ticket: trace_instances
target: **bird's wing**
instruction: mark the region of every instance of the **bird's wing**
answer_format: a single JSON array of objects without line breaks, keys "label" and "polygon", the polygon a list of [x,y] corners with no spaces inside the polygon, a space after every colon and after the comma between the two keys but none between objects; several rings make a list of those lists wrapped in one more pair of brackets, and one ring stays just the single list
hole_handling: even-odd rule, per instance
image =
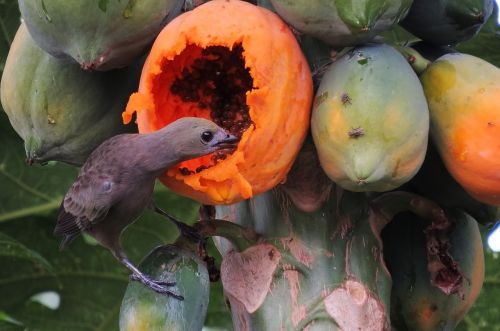
[{"label": "bird's wing", "polygon": [[119,198],[117,194],[117,178],[115,178],[119,172],[96,161],[106,156],[101,153],[93,153],[81,170],[77,179],[68,191],[60,207],[54,234],[60,236],[64,236],[62,247],[83,231],[88,229],[93,225],[98,223],[104,219],[112,206],[116,203]]}]

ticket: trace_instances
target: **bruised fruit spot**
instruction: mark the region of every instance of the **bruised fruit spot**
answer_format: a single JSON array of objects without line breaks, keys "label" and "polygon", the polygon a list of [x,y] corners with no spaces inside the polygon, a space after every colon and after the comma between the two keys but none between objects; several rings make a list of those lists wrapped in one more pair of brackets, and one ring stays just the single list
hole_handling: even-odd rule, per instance
[{"label": "bruised fruit spot", "polygon": [[328,92],[323,92],[323,93],[317,96],[314,100],[314,107],[317,107],[322,103],[328,98]]},{"label": "bruised fruit spot", "polygon": [[364,129],[361,127],[355,127],[357,128],[352,128],[348,133],[348,134],[350,138],[358,138],[364,135],[365,133]]},{"label": "bruised fruit spot", "polygon": [[444,215],[436,215],[429,226],[425,229],[427,255],[428,263],[427,267],[431,277],[431,284],[439,289],[444,293],[448,295],[456,293],[462,293],[463,289],[463,275],[459,268],[458,264],[450,253],[450,248],[449,233],[453,227],[455,222],[452,218],[448,217]]},{"label": "bruised fruit spot", "polygon": [[297,270],[288,269],[284,271],[284,275],[288,282],[290,290],[290,295],[292,303],[292,313],[291,315],[292,325],[296,327],[300,322],[302,320],[307,316],[307,310],[305,306],[298,303],[298,297],[300,290],[299,274]]},{"label": "bruised fruit spot", "polygon": [[341,96],[341,100],[343,105],[350,104],[351,104],[351,99],[347,93],[343,93]]},{"label": "bruised fruit spot", "polygon": [[229,293],[236,299],[243,304],[248,313],[253,313],[262,305],[270,289],[274,273],[281,259],[281,254],[273,245],[267,244],[261,244],[249,248],[241,253],[233,251],[229,252],[223,259],[221,267],[221,278],[225,291]]},{"label": "bruised fruit spot", "polygon": [[339,287],[334,290],[323,300],[328,314],[332,317],[342,330],[347,331],[357,331],[361,330],[368,331],[378,331],[385,330],[386,316],[384,308],[381,302],[374,298],[365,286],[360,282],[353,280],[347,280]]}]

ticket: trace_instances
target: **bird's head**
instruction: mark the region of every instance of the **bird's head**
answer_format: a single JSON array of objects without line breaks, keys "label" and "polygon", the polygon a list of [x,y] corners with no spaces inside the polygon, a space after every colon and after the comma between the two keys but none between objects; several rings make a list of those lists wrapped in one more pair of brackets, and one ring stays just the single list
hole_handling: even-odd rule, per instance
[{"label": "bird's head", "polygon": [[173,136],[176,151],[178,156],[183,159],[189,159],[201,156],[223,149],[231,149],[236,148],[239,141],[239,138],[231,134],[211,121],[203,118],[185,117],[174,122],[167,126],[176,133]]}]

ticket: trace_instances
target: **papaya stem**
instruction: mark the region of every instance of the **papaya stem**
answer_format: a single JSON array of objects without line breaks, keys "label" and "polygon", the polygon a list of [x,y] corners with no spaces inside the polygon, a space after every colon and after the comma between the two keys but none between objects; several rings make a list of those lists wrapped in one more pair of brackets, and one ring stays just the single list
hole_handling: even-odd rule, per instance
[{"label": "papaya stem", "polygon": [[244,227],[235,223],[220,219],[211,219],[209,220],[201,220],[193,225],[196,230],[201,236],[206,237],[218,236],[228,239],[235,247],[239,252],[257,244],[260,238],[260,237],[256,232],[249,228]]},{"label": "papaya stem", "polygon": [[449,223],[442,208],[434,202],[428,199],[413,193],[398,191],[383,194],[372,201],[372,206],[376,208],[384,217],[386,222],[384,224],[380,224],[380,230],[392,220],[396,214],[406,211],[411,212],[424,219],[432,221],[434,225],[440,228],[447,228]]},{"label": "papaya stem", "polygon": [[410,47],[404,46],[392,45],[398,52],[404,56],[411,66],[415,72],[419,75],[426,69],[431,62],[425,58],[418,52],[414,49]]}]

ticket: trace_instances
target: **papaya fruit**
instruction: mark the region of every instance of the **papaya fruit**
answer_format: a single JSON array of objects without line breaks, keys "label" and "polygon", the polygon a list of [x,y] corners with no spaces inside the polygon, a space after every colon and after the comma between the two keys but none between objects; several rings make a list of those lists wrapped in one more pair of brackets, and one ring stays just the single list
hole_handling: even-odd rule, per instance
[{"label": "papaya fruit", "polygon": [[297,0],[293,1],[285,0],[271,0],[275,10],[282,18],[300,32],[317,38],[332,46],[338,47],[358,45],[369,41],[378,34],[389,29],[406,15],[413,0],[391,0],[387,1],[371,0],[350,1],[340,0]]},{"label": "papaya fruit", "polygon": [[423,40],[430,43],[440,45],[453,45],[471,38],[477,33],[493,12],[494,0],[414,0],[408,14],[400,23],[407,30]]},{"label": "papaya fruit", "polygon": [[137,87],[140,74],[140,65],[110,72],[84,72],[74,63],[56,59],[39,48],[34,42],[23,23],[18,30],[10,49],[0,83],[1,101],[13,127],[24,140],[27,159],[28,163],[42,163],[53,160],[79,165],[83,164],[89,154],[103,141],[113,135],[133,130],[131,126],[124,126],[121,121],[121,112],[125,106],[129,95]]},{"label": "papaya fruit", "polygon": [[383,230],[382,235],[384,247],[384,257],[393,281],[391,296],[391,321],[398,331],[422,331],[453,330],[472,305],[479,294],[484,278],[484,259],[482,241],[477,223],[472,217],[465,213],[457,210],[446,210],[447,214],[454,222],[453,228],[446,236],[450,254],[462,275],[462,281],[457,292],[450,294],[446,294],[431,284],[426,250],[425,221],[412,214],[400,214]]},{"label": "papaya fruit", "polygon": [[428,147],[425,159],[423,164],[419,171],[415,176],[408,184],[408,189],[420,195],[430,199],[442,206],[451,208],[460,209],[466,212],[470,215],[478,222],[487,226],[493,226],[500,218],[500,207],[486,204],[478,201],[473,198],[458,184],[448,172],[435,147],[432,141],[430,141]]},{"label": "papaya fruit", "polygon": [[108,70],[127,66],[131,64],[141,55],[147,51],[147,47],[153,40],[167,22],[180,13],[184,0],[172,0],[112,1],[108,0],[92,1],[75,1],[45,0],[41,1],[19,0],[19,6],[22,17],[30,33],[38,46],[55,57],[68,57],[79,63],[83,69]]},{"label": "papaya fruit", "polygon": [[121,331],[161,331],[165,330],[186,331],[200,331],[203,327],[208,305],[209,295],[209,275],[205,263],[195,254],[187,249],[172,245],[164,245],[156,248],[149,253],[139,265],[139,269],[156,280],[177,283],[171,287],[172,292],[182,295],[184,299],[180,300],[171,296],[156,293],[138,282],[130,282],[127,288],[121,304],[119,325]]},{"label": "papaya fruit", "polygon": [[500,161],[498,157],[500,150],[500,90],[500,69],[481,59],[470,55],[457,53],[444,55],[432,63],[420,77],[429,106],[431,122],[430,134],[447,169],[457,182],[473,197],[479,201],[487,204],[500,205]]},{"label": "papaya fruit", "polygon": [[421,166],[426,152],[429,123],[428,107],[418,78],[403,56],[390,46],[381,44],[356,48],[343,56],[328,68],[320,84],[314,100],[311,127],[312,133],[322,166],[328,176],[339,185],[351,191],[386,191],[394,189],[411,179]]}]

